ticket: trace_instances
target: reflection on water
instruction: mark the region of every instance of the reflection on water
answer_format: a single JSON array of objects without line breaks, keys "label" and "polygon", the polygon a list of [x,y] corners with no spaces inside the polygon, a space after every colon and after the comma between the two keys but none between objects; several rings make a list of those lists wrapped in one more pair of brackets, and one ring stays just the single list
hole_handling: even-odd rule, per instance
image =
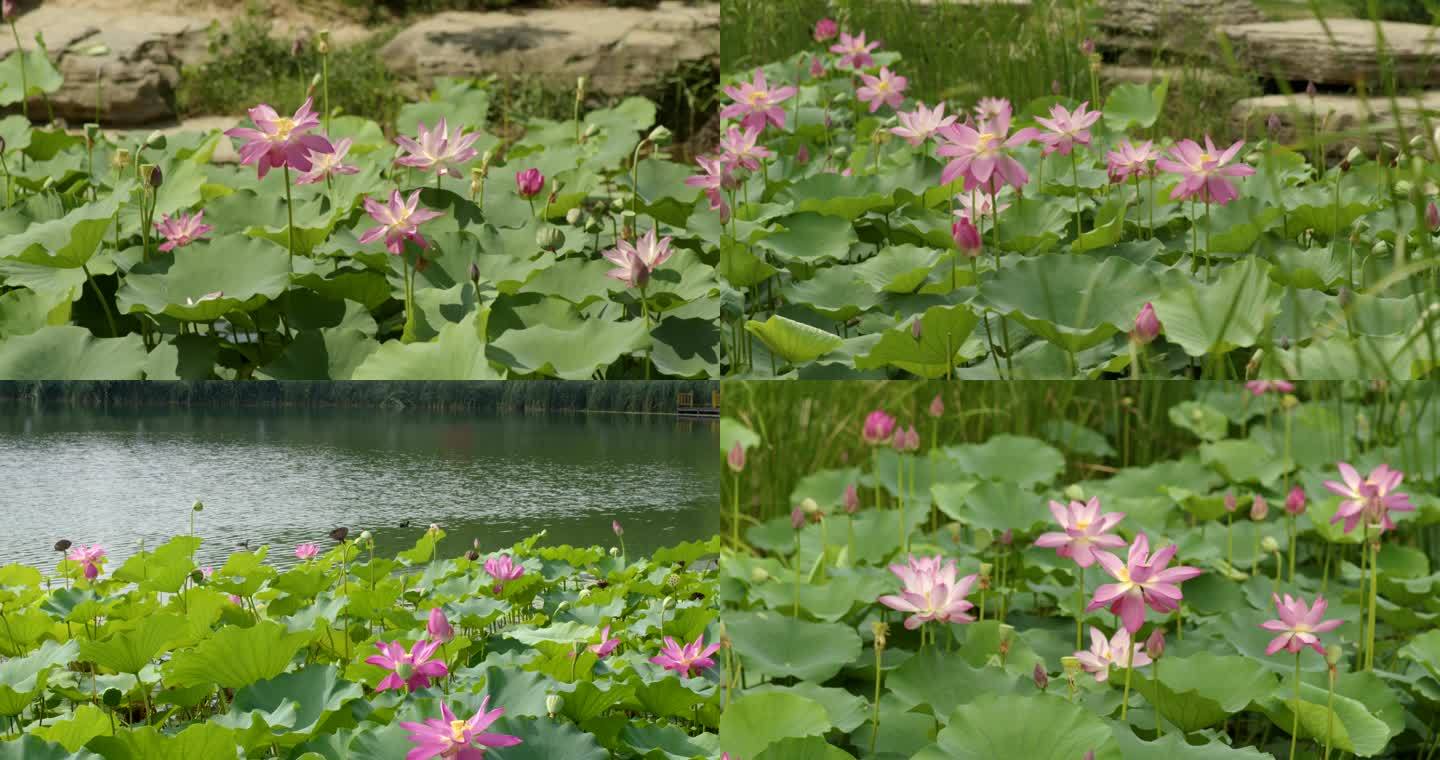
[{"label": "reflection on water", "polygon": [[217,563],[239,544],[270,544],[276,561],[289,560],[292,545],[311,540],[328,547],[327,533],[336,526],[372,531],[383,553],[407,547],[434,521],[448,531],[442,554],[459,554],[475,539],[486,552],[545,529],[548,543],[615,544],[610,520],[621,520],[630,554],[712,535],[718,530],[719,481],[716,425],[657,416],[604,415],[492,416],[367,409],[275,410],[158,409],[90,410],[0,407],[0,457],[8,481],[0,492],[0,564],[18,561],[51,567],[55,540],[103,544],[117,560],[134,552],[142,538],[150,547],[188,529],[191,502],[201,499],[206,510],[196,518],[196,532],[206,539],[201,559]]}]

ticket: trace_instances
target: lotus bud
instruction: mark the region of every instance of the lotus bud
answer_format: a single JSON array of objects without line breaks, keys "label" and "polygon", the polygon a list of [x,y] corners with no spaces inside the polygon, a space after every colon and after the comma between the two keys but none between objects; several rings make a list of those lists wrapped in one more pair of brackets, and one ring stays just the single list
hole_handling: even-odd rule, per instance
[{"label": "lotus bud", "polygon": [[1306,511],[1306,496],[1304,490],[1296,484],[1287,495],[1285,502],[1285,511],[1292,516],[1298,516],[1302,514]]},{"label": "lotus bud", "polygon": [[877,653],[881,652],[885,649],[888,638],[888,625],[880,621],[874,621],[872,624],[872,631],[874,638],[874,647]]},{"label": "lotus bud", "polygon": [[552,694],[547,695],[545,702],[545,708],[549,717],[553,719],[560,710],[563,704],[563,699],[559,694]]},{"label": "lotus bud", "polygon": [[612,558],[619,556],[620,552],[619,547],[610,547],[609,553]]},{"label": "lotus bud", "polygon": [[477,263],[471,262],[469,265],[467,273],[470,281],[478,286],[478,282],[480,278],[480,271]]},{"label": "lotus bud", "polygon": [[1268,514],[1268,505],[1263,496],[1257,493],[1253,498],[1250,514],[1251,519],[1255,521],[1261,521],[1265,520]]},{"label": "lotus bud", "polygon": [[1279,339],[1278,343],[1281,350],[1289,351],[1291,347],[1292,342],[1289,336],[1283,335]]},{"label": "lotus bud", "polygon": [[1237,507],[1237,500],[1233,492],[1227,492],[1224,498],[1224,506],[1227,512],[1234,512]]},{"label": "lotus bud", "polygon": [[792,511],[790,515],[790,520],[793,530],[798,531],[802,529],[805,523],[806,516],[804,511],[800,506],[796,506]]},{"label": "lotus bud", "polygon": [[763,583],[771,577],[768,572],[762,567],[757,566],[751,569],[751,582],[754,584],[758,584]]},{"label": "lotus bud", "polygon": [[844,495],[844,508],[847,514],[853,515],[859,508],[858,489],[854,483],[849,483],[846,488]]},{"label": "lotus bud", "polygon": [[430,611],[427,623],[427,633],[430,639],[444,644],[454,640],[454,630],[441,607],[435,607]]},{"label": "lotus bud", "polygon": [[1146,650],[1147,654],[1153,659],[1159,659],[1163,654],[1165,647],[1165,639],[1162,627],[1156,626],[1145,642]]},{"label": "lotus bud", "polygon": [[578,207],[572,208],[567,211],[565,217],[567,224],[574,226],[579,226],[584,217],[583,216],[583,211]]},{"label": "lotus bud", "polygon": [[1364,152],[1358,147],[1352,147],[1345,157],[1345,161],[1349,162],[1351,165],[1358,163],[1365,158]]},{"label": "lotus bud", "polygon": [[1277,139],[1283,124],[1278,114],[1272,112],[1266,120],[1266,125],[1267,131],[1272,139]]},{"label": "lotus bud", "polygon": [[933,418],[938,418],[943,416],[945,407],[941,394],[937,394],[932,400],[926,412]]},{"label": "lotus bud", "polygon": [[1342,660],[1344,651],[1342,645],[1338,644],[1332,644],[1325,649],[1325,659],[1328,665],[1333,669]]},{"label": "lotus bud", "polygon": [[662,124],[654,128],[647,137],[646,140],[652,144],[659,145],[667,144],[673,136],[672,132]]},{"label": "lotus bud", "polygon": [[116,150],[112,156],[111,161],[111,168],[118,172],[122,171],[130,166],[132,159],[132,153],[127,149],[120,148]]},{"label": "lotus bud", "polygon": [[1051,88],[1052,95],[1057,96],[1061,95],[1063,89],[1061,84],[1058,79],[1052,79]]},{"label": "lotus bud", "polygon": [[1096,52],[1096,47],[1095,43],[1092,39],[1088,37],[1082,40],[1080,48],[1082,53],[1087,57],[1092,55]]},{"label": "lotus bud", "polygon": [[1142,345],[1150,344],[1160,334],[1161,326],[1152,304],[1147,301],[1137,316],[1131,334],[1133,340]]},{"label": "lotus bud", "polygon": [[1043,662],[1036,662],[1032,675],[1034,681],[1037,687],[1044,691],[1048,688],[1049,678],[1045,668]]},{"label": "lotus bud", "polygon": [[167,147],[168,141],[166,135],[162,132],[158,130],[154,130],[146,137],[144,145],[145,149],[158,150],[163,150]]},{"label": "lotus bud", "polygon": [[1432,231],[1440,230],[1440,208],[1433,199],[1427,203],[1425,214],[1426,223]]},{"label": "lotus bud", "polygon": [[1316,97],[1318,91],[1314,81],[1307,81],[1305,92],[1308,97],[1312,98]]},{"label": "lotus bud", "polygon": [[1001,545],[1008,546],[1012,545],[1013,541],[1013,530],[1010,528],[1006,528],[1001,534],[999,541],[1000,541]]},{"label": "lotus bud", "polygon": [[727,465],[732,472],[738,473],[744,470],[746,462],[746,452],[744,447],[740,441],[736,441],[726,455]]},{"label": "lotus bud", "polygon": [[1264,536],[1261,541],[1261,547],[1264,552],[1269,553],[1279,553],[1279,544],[1276,539],[1270,536]]},{"label": "lotus bud", "polygon": [[968,217],[961,217],[959,221],[953,223],[951,228],[952,238],[957,248],[961,253],[970,258],[977,258],[983,251],[983,242],[978,230]]},{"label": "lotus bud", "polygon": [[911,322],[910,331],[913,339],[917,342],[921,340],[922,334],[922,320],[918,317]]},{"label": "lotus bud", "polygon": [[1343,286],[1338,290],[1337,296],[1340,307],[1344,308],[1349,306],[1353,300],[1353,292],[1349,287]]}]

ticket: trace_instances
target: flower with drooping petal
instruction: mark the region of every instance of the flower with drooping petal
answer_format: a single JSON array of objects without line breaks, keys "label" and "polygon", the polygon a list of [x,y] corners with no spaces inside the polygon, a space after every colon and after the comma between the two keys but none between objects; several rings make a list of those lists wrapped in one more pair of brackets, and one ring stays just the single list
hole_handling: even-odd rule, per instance
[{"label": "flower with drooping petal", "polygon": [[1131,335],[1136,342],[1143,345],[1153,342],[1159,334],[1162,326],[1151,302],[1146,302],[1136,317]]},{"label": "flower with drooping petal", "polygon": [[295,179],[297,185],[318,183],[336,175],[344,175],[357,174],[359,167],[342,163],[352,144],[351,138],[343,138],[334,142],[330,151],[310,151],[309,158],[312,168]]},{"label": "flower with drooping petal", "polygon": [[1029,175],[1021,164],[1006,151],[1032,141],[1039,132],[1033,128],[1024,128],[1010,136],[1010,114],[1003,111],[992,119],[979,122],[977,126],[955,123],[937,132],[943,141],[937,152],[940,156],[953,158],[942,171],[941,184],[949,184],[962,175],[965,179],[964,190],[983,188],[993,193],[1005,184],[1021,189],[1028,183]]},{"label": "flower with drooping petal", "polygon": [[500,555],[488,558],[484,564],[484,569],[496,582],[493,588],[496,594],[500,594],[505,583],[520,578],[525,573],[522,565],[516,562],[507,554]]},{"label": "flower with drooping petal", "polygon": [[1404,474],[1381,463],[1363,480],[1353,466],[1345,462],[1337,463],[1343,482],[1324,481],[1325,488],[1344,498],[1331,520],[1332,524],[1343,520],[1345,524],[1344,530],[1347,534],[1363,521],[1369,527],[1378,527],[1380,532],[1394,529],[1395,525],[1390,516],[1390,511],[1406,512],[1415,510],[1407,494],[1396,491],[1403,480]]},{"label": "flower with drooping petal", "polygon": [[945,103],[937,104],[932,111],[921,101],[913,112],[898,111],[897,116],[902,126],[889,128],[891,133],[906,140],[911,146],[919,146],[941,129],[955,123],[958,118],[954,115],[944,115]]},{"label": "flower with drooping petal", "polygon": [[238,127],[228,130],[223,134],[246,141],[239,149],[242,164],[256,164],[259,177],[263,179],[270,169],[287,166],[301,172],[308,172],[313,168],[309,157],[312,152],[329,153],[332,149],[330,142],[323,136],[306,133],[320,126],[320,119],[312,109],[313,98],[307,98],[303,105],[290,117],[281,117],[270,105],[262,104],[249,109],[248,113],[256,129]]},{"label": "flower with drooping petal", "polygon": [[596,654],[599,659],[604,659],[617,648],[620,642],[619,638],[610,638],[610,626],[606,625],[602,630],[600,634],[600,644],[589,645],[587,649]]},{"label": "flower with drooping petal", "polygon": [[866,43],[866,36],[864,32],[854,36],[841,31],[839,42],[829,48],[830,52],[840,55],[839,63],[848,66],[853,69],[861,69],[874,63],[871,53],[880,45],[879,41]]},{"label": "flower with drooping petal", "polygon": [[533,167],[516,173],[516,180],[517,192],[522,198],[529,199],[535,197],[543,190],[545,178],[542,172],[537,168]]},{"label": "flower with drooping petal", "polygon": [[297,559],[308,562],[318,555],[319,551],[318,545],[311,543],[301,543],[294,549],[294,554]]},{"label": "flower with drooping petal", "polygon": [[1064,156],[1069,156],[1075,145],[1090,145],[1091,135],[1089,128],[1099,120],[1101,112],[1088,110],[1088,100],[1071,111],[1058,104],[1052,106],[1049,118],[1037,118],[1036,122],[1046,129],[1038,134],[1038,139],[1043,145],[1042,156],[1057,152]]},{"label": "flower with drooping petal", "polygon": [[384,237],[386,249],[392,254],[401,255],[406,240],[412,241],[422,249],[428,248],[428,243],[418,229],[419,224],[444,215],[440,212],[418,208],[419,190],[414,191],[406,201],[398,190],[393,190],[387,206],[366,196],[364,203],[366,210],[381,226],[369,229],[357,239],[364,245]]},{"label": "flower with drooping petal", "polygon": [[1049,509],[1064,532],[1047,532],[1037,538],[1033,545],[1045,548],[1055,548],[1057,556],[1072,559],[1082,568],[1088,568],[1097,561],[1098,549],[1113,549],[1125,546],[1125,541],[1119,536],[1110,533],[1125,515],[1118,512],[1101,513],[1101,505],[1098,497],[1091,497],[1087,502],[1071,501],[1068,506],[1053,500],[1049,502]]},{"label": "flower with drooping petal", "polygon": [[414,643],[408,653],[398,641],[386,642],[375,642],[380,654],[368,657],[365,662],[391,671],[376,685],[377,692],[404,687],[412,692],[430,686],[432,680],[446,676],[449,671],[443,662],[430,659],[441,644],[423,639]]},{"label": "flower with drooping petal", "polygon": [[[1118,629],[1113,637],[1107,640],[1101,630],[1091,625],[1090,631],[1091,645],[1090,650],[1076,652],[1075,656],[1085,671],[1093,674],[1097,682],[1105,682],[1108,678],[1111,667],[1131,667],[1129,660],[1131,633],[1124,628]],[[1151,664],[1152,660],[1143,650],[1136,648],[1133,665],[1136,668]]]},{"label": "flower with drooping petal", "polygon": [[454,630],[441,607],[431,608],[427,621],[427,634],[430,640],[444,644],[454,640]]},{"label": "flower with drooping petal", "polygon": [[1154,173],[1153,162],[1160,156],[1152,141],[1147,140],[1135,146],[1128,138],[1120,140],[1115,149],[1106,153],[1107,171],[1111,182],[1118,184],[1131,177],[1146,178]]},{"label": "flower with drooping petal", "polygon": [[896,424],[896,419],[881,410],[874,410],[865,419],[862,432],[865,442],[871,445],[883,444],[889,441]]},{"label": "flower with drooping petal", "polygon": [[744,447],[741,442],[737,440],[727,454],[727,464],[732,472],[738,473],[744,470],[746,460],[746,452]]},{"label": "flower with drooping petal", "polygon": [[856,90],[857,99],[868,104],[870,113],[874,113],[884,104],[896,109],[903,101],[903,92],[909,86],[907,77],[894,74],[886,67],[882,67],[877,77],[866,74],[860,74],[863,85]]},{"label": "flower with drooping petal", "polygon": [[186,245],[213,230],[212,226],[203,224],[203,210],[191,215],[177,213],[175,217],[171,218],[163,214],[155,226],[166,241],[158,246],[159,251],[170,251]]},{"label": "flower with drooping petal", "polygon": [[714,666],[715,662],[710,656],[718,650],[719,643],[710,644],[707,648],[702,634],[692,642],[682,646],[669,636],[664,637],[664,644],[659,655],[649,658],[651,662],[686,678],[691,677],[691,671],[697,669],[703,670]]},{"label": "flower with drooping petal", "polygon": [[401,722],[400,726],[408,731],[407,740],[417,745],[406,754],[404,760],[484,760],[485,749],[520,745],[522,741],[518,736],[484,732],[488,727],[504,714],[502,707],[486,712],[490,698],[487,694],[473,717],[466,721],[458,720],[448,706],[442,701],[440,719],[427,719],[421,723]]},{"label": "flower with drooping petal", "polygon": [[975,109],[976,119],[981,122],[988,121],[1002,117],[1009,119],[1012,114],[1011,102],[1004,98],[988,97],[979,99]]},{"label": "flower with drooping petal", "polygon": [[1134,634],[1143,626],[1146,606],[1161,614],[1167,614],[1176,610],[1183,596],[1179,584],[1201,574],[1201,569],[1188,566],[1167,567],[1178,548],[1173,543],[1150,555],[1148,537],[1142,533],[1137,535],[1128,552],[1128,561],[1123,561],[1109,552],[1097,552],[1096,558],[1109,575],[1116,579],[1118,583],[1101,585],[1085,611],[1091,612],[1107,607],[1120,618],[1126,630]]},{"label": "flower with drooping petal", "polygon": [[816,42],[824,42],[834,38],[838,32],[838,24],[833,20],[827,17],[817,21],[814,27],[813,36]]},{"label": "flower with drooping petal", "polygon": [[1266,654],[1271,656],[1282,649],[1298,654],[1307,645],[1323,656],[1326,652],[1320,644],[1318,634],[1328,632],[1340,626],[1342,621],[1337,619],[1321,620],[1329,604],[1322,596],[1317,596],[1312,606],[1307,606],[1303,598],[1292,598],[1288,593],[1282,598],[1272,593],[1272,597],[1280,619],[1266,621],[1259,627],[1279,633],[1266,647]]},{"label": "flower with drooping petal", "polygon": [[797,91],[793,86],[770,87],[762,70],[757,68],[753,73],[751,81],[741,80],[739,84],[724,88],[724,93],[734,101],[720,110],[721,119],[741,118],[741,127],[763,130],[769,123],[782,130],[785,126],[785,109],[779,104],[795,95]]},{"label": "flower with drooping petal", "polygon": [[618,268],[606,272],[608,276],[626,283],[632,287],[640,287],[647,283],[651,273],[671,257],[672,253],[669,247],[672,241],[671,237],[658,238],[655,228],[652,227],[633,244],[623,238],[617,241],[616,248],[610,249],[601,254]]},{"label": "flower with drooping petal", "polygon": [[719,213],[721,224],[728,222],[730,209],[722,191],[737,186],[730,172],[730,165],[720,157],[697,156],[696,161],[704,173],[687,177],[684,181],[684,185],[701,188],[708,200],[710,209]]},{"label": "flower with drooping petal", "polygon": [[1176,144],[1166,156],[1157,160],[1155,166],[1160,170],[1177,174],[1183,178],[1170,194],[1173,200],[1192,198],[1224,205],[1239,197],[1238,188],[1226,177],[1243,177],[1253,175],[1256,171],[1247,165],[1239,163],[1228,165],[1243,146],[1244,141],[1237,141],[1222,152],[1215,146],[1210,137],[1206,136],[1204,149],[1193,140],[1185,139]]},{"label": "flower with drooping petal", "polygon": [[417,126],[417,140],[401,134],[394,141],[408,154],[396,160],[396,164],[442,175],[458,176],[461,172],[455,168],[475,158],[479,152],[472,147],[482,134],[478,131],[465,134],[459,129],[452,135],[449,130],[445,118],[441,116],[433,129],[428,129],[422,121]]},{"label": "flower with drooping petal", "polygon": [[67,559],[82,565],[84,577],[88,580],[94,581],[99,575],[106,555],[105,549],[98,544],[88,546],[77,545],[67,554]]},{"label": "flower with drooping petal", "polygon": [[1283,380],[1253,380],[1245,383],[1245,387],[1253,396],[1260,396],[1270,392],[1279,393],[1289,393],[1294,391],[1295,386],[1290,382]]},{"label": "flower with drooping petal", "polygon": [[955,561],[938,556],[917,558],[912,554],[905,564],[892,564],[888,569],[902,581],[903,587],[899,595],[885,595],[876,599],[879,603],[901,612],[910,614],[904,624],[907,629],[913,630],[928,622],[955,623],[971,623],[975,618],[967,613],[975,606],[965,599],[979,576],[973,574],[957,579]]},{"label": "flower with drooping petal", "polygon": [[772,151],[757,143],[761,130],[755,127],[746,128],[743,130],[732,127],[721,137],[719,145],[721,150],[720,161],[731,167],[739,166],[757,172],[761,167],[761,160],[774,155]]}]

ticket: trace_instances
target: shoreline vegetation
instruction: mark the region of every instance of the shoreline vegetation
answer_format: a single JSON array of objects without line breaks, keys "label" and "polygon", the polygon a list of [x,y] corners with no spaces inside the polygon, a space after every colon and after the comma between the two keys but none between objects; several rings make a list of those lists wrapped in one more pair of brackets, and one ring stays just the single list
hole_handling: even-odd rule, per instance
[{"label": "shoreline vegetation", "polygon": [[366,381],[333,382],[285,381],[234,383],[225,381],[0,381],[0,408],[17,405],[64,406],[91,408],[117,407],[248,408],[382,408],[438,411],[573,412],[664,414],[676,412],[679,395],[687,392],[697,399],[708,399],[718,386],[714,381],[649,381],[599,382],[536,381],[521,383],[502,382]]}]

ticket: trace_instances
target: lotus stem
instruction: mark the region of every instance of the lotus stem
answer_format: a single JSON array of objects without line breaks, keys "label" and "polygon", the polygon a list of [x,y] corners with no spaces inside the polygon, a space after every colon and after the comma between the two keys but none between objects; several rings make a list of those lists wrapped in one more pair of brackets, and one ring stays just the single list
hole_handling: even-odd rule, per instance
[{"label": "lotus stem", "polygon": [[[22,90],[20,101],[27,128],[30,126],[30,121],[28,107],[28,78],[27,67],[24,55],[24,50],[16,26],[12,17],[10,25],[16,48],[16,54],[19,61]],[[21,152],[21,170],[25,171],[25,154]]]},{"label": "lotus stem", "polygon": [[1082,636],[1085,581],[1084,582],[1086,567],[1080,566],[1076,587],[1075,648],[1078,651],[1082,649]]},{"label": "lotus stem", "polygon": [[1161,687],[1158,673],[1160,657],[1156,656],[1152,662],[1152,676],[1155,682],[1153,704],[1156,714],[1156,726],[1158,737],[1163,737],[1163,717],[1160,710],[1160,689]]},{"label": "lotus stem", "polygon": [[1078,245],[1083,228],[1081,213],[1081,207],[1080,188],[1078,172],[1078,158],[1076,152],[1072,149],[1070,156],[1072,167],[1072,176],[1074,181],[1075,191],[1075,210],[1076,242]]},{"label": "lotus stem", "polygon": [[1292,760],[1296,757],[1296,752],[1298,737],[1298,730],[1301,695],[1300,664],[1300,657],[1301,651],[1295,652],[1295,704],[1293,708],[1292,729],[1291,733],[1292,735],[1289,756]]},{"label": "lotus stem", "polygon": [[[1377,617],[1378,577],[1378,555],[1380,548],[1378,533],[1371,543],[1371,566],[1370,589],[1368,604],[1368,626],[1365,670],[1373,670],[1374,660]],[[1366,538],[1369,542],[1369,526],[1366,525]]]},{"label": "lotus stem", "polygon": [[1134,669],[1133,658],[1137,634],[1138,631],[1130,635],[1129,640],[1126,667],[1126,674],[1122,699],[1122,707],[1121,722],[1125,721],[1128,713],[1129,694],[1131,689],[1132,675]]},{"label": "lotus stem", "polygon": [[1334,713],[1333,709],[1334,691],[1336,676],[1336,669],[1333,665],[1328,667],[1327,723],[1326,742],[1324,754],[1324,760],[1328,760],[1330,754],[1333,736],[1333,731]]},{"label": "lotus stem", "polygon": [[739,532],[740,520],[740,515],[739,511],[740,499],[741,475],[737,471],[734,481],[734,488],[732,504],[732,542],[735,549],[738,553],[740,546]]}]

